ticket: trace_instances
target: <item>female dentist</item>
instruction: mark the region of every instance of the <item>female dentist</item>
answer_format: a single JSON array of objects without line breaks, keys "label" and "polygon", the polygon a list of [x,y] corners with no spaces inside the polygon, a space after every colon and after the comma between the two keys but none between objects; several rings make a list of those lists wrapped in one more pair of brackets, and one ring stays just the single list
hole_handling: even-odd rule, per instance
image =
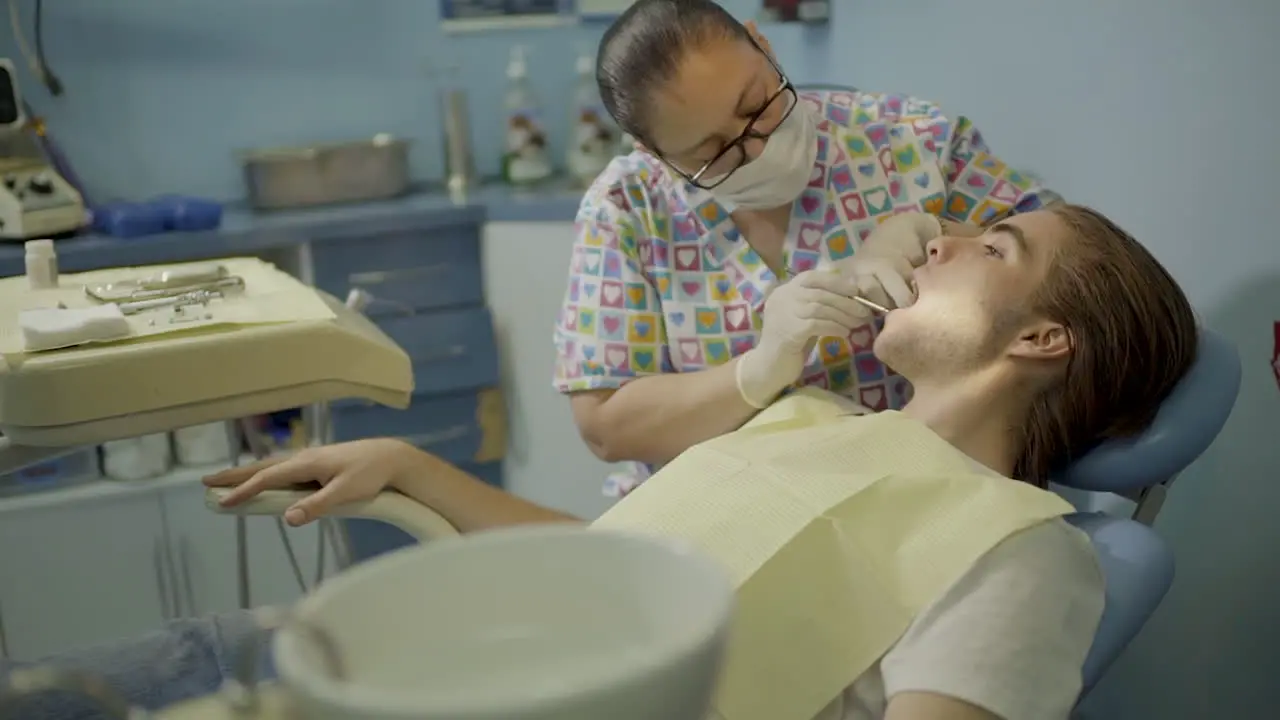
[{"label": "female dentist", "polygon": [[[579,210],[567,292],[555,331],[555,388],[569,395],[577,427],[595,454],[606,461],[634,461],[634,470],[611,478],[605,492],[621,496],[644,480],[651,466],[665,463],[690,446],[735,429],[792,384],[819,385],[874,410],[902,407],[909,395],[907,383],[875,359],[870,349],[877,329],[868,310],[849,298],[856,293],[890,307],[910,302],[909,266],[923,262],[923,242],[939,234],[970,234],[1005,215],[1037,209],[1057,198],[993,157],[969,119],[947,117],[936,105],[899,95],[840,92],[798,93],[753,23],[741,24],[712,0],[638,0],[604,33],[596,68],[603,102],[620,127],[637,139],[637,151],[612,162],[586,193]],[[900,212],[921,213],[919,242],[863,243],[880,221]]]}]

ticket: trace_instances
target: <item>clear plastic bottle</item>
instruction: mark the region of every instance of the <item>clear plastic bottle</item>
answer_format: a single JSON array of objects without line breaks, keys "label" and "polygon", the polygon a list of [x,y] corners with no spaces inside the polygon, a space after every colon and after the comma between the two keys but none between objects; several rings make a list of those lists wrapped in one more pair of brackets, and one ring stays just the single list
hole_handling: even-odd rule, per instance
[{"label": "clear plastic bottle", "polygon": [[577,187],[587,187],[618,153],[620,146],[618,130],[601,102],[595,75],[595,62],[591,55],[584,53],[576,60],[576,84],[570,124],[571,131],[567,153],[567,166],[571,180]]},{"label": "clear plastic bottle", "polygon": [[539,183],[549,178],[552,173],[547,136],[541,122],[537,100],[529,81],[524,46],[512,47],[510,62],[507,69],[508,85],[504,103],[506,112],[505,147],[503,158],[503,176],[505,181],[514,185],[526,185]]}]

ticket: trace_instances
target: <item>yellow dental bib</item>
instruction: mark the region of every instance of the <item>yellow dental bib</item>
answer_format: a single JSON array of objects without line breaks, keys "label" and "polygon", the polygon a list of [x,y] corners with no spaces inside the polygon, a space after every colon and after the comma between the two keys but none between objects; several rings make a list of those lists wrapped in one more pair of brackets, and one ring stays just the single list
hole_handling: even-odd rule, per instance
[{"label": "yellow dental bib", "polygon": [[941,597],[983,555],[1011,534],[1074,509],[1058,496],[1023,483],[977,472],[973,462],[923,425],[897,412],[851,417],[832,395],[819,391],[800,391],[773,404],[740,430],[689,449],[598,519],[591,527],[635,531],[685,539],[720,561],[737,585],[737,607],[728,654],[714,710],[726,720],[809,720],[892,648],[920,611]]}]

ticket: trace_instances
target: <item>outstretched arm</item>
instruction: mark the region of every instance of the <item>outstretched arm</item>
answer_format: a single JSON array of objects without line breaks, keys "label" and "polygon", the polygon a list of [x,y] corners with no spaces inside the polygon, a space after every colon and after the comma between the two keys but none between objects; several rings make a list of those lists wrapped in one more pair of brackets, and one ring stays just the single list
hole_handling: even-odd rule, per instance
[{"label": "outstretched arm", "polygon": [[394,483],[394,488],[436,511],[461,532],[465,533],[518,525],[566,522],[583,522],[579,518],[530,502],[487,484],[466,472],[433,456],[423,453],[424,466],[421,472],[411,474]]},{"label": "outstretched arm", "polygon": [[264,491],[296,489],[298,485],[319,484],[321,488],[303,497],[287,509],[283,516],[290,525],[299,526],[330,513],[341,505],[369,500],[385,490],[395,490],[431,508],[462,533],[515,525],[579,521],[579,519],[521,499],[491,486],[439,458],[399,440],[378,438],[310,448],[290,456],[276,457],[221,472],[204,479],[207,486],[231,489],[220,502],[225,507],[233,507],[249,500]]}]

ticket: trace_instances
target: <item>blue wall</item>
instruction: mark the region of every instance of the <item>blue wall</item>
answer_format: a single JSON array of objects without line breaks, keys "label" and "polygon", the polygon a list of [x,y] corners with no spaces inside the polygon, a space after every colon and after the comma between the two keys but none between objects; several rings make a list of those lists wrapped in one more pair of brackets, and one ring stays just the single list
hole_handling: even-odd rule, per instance
[{"label": "blue wall", "polygon": [[[1274,520],[1280,501],[1280,396],[1270,372],[1272,322],[1280,317],[1280,243],[1277,239],[1278,89],[1280,4],[1269,0],[1149,0],[1028,3],[1022,0],[842,2],[830,31],[766,27],[783,63],[797,79],[836,81],[921,95],[973,116],[1001,155],[1044,176],[1072,200],[1095,204],[1143,239],[1180,280],[1205,320],[1238,342],[1245,362],[1245,383],[1236,412],[1218,444],[1179,481],[1158,525],[1180,557],[1178,583],[1157,617],[1090,703],[1099,718],[1272,717],[1280,697],[1273,680],[1280,674],[1280,524]],[[250,146],[345,138],[386,131],[416,138],[415,169],[422,178],[439,177],[437,109],[424,66],[429,57],[453,56],[471,85],[479,164],[496,171],[500,100],[507,47],[515,41],[531,45],[535,83],[549,109],[553,141],[562,148],[566,123],[553,110],[569,103],[574,55],[598,37],[598,27],[444,37],[434,19],[435,3],[422,0],[186,0],[52,0],[46,3],[49,53],[69,88],[68,97],[52,102],[28,78],[27,89],[95,191],[116,197],[176,190],[230,198],[241,194],[233,150]],[[740,14],[752,5],[746,0],[729,3]]]},{"label": "blue wall", "polygon": [[[54,0],[44,3],[46,54],[69,91],[61,98],[52,98],[26,71],[8,31],[0,30],[0,51],[21,65],[24,91],[51,128],[98,201],[178,191],[231,199],[243,195],[235,152],[245,148],[358,138],[384,131],[414,139],[413,170],[419,179],[437,179],[442,175],[440,114],[429,65],[455,63],[462,68],[461,81],[468,86],[477,164],[483,175],[498,175],[504,74],[511,45],[528,45],[532,81],[541,96],[553,145],[560,157],[566,140],[575,58],[584,50],[593,53],[603,26],[445,35],[440,31],[435,2],[426,0],[218,0],[167,2],[152,0]],[[791,63],[809,59],[804,29],[779,27],[777,44]],[[30,2],[23,2],[27,29],[31,26]],[[748,0],[736,0],[742,10],[750,6]]]}]

